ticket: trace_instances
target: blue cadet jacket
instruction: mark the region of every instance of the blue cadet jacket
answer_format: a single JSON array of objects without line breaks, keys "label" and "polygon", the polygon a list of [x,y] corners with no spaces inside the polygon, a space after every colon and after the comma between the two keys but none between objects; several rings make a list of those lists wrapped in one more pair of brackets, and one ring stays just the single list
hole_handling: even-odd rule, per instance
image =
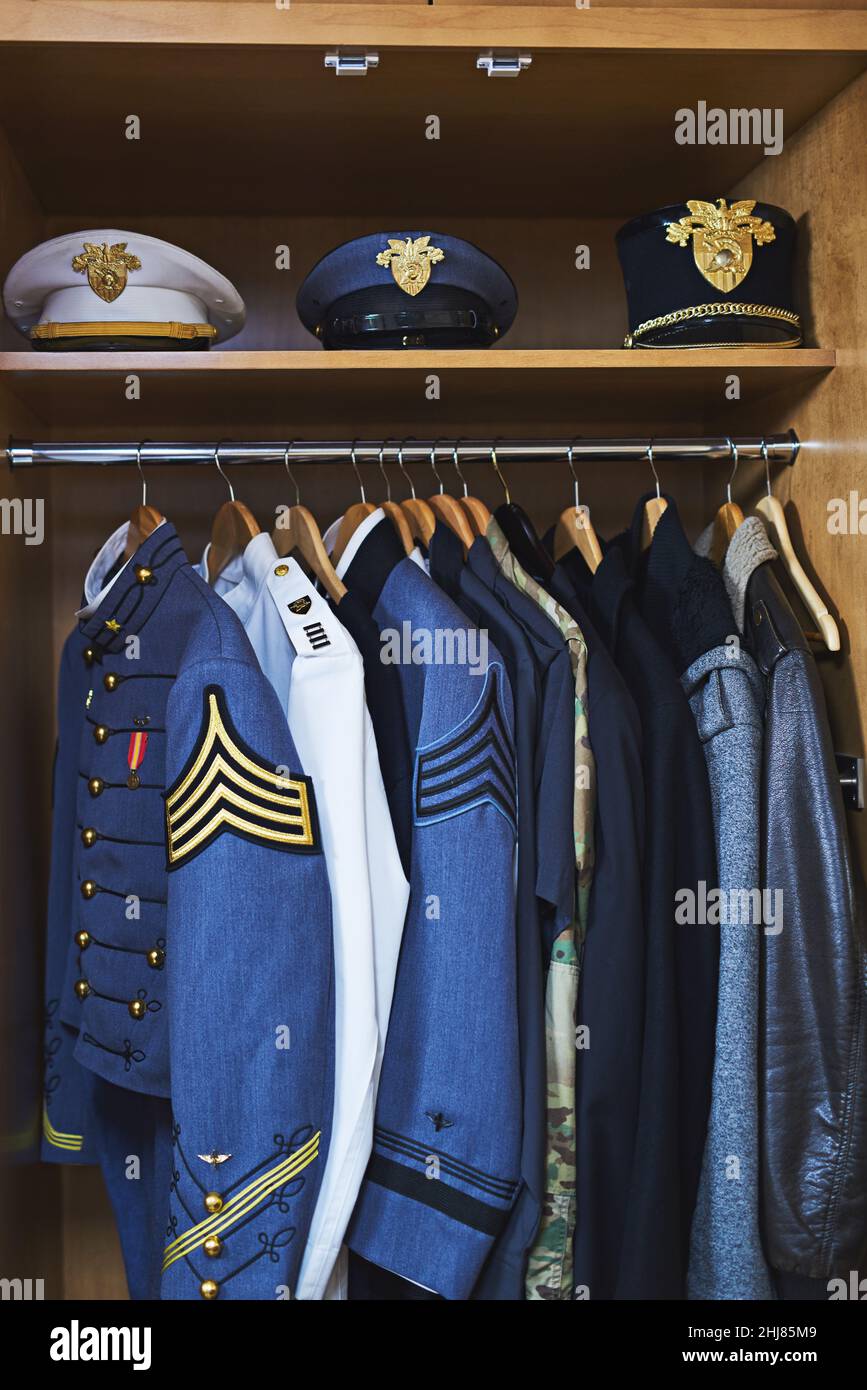
[{"label": "blue cadet jacket", "polygon": [[[163,522],[82,615],[78,656],[89,674],[77,768],[76,838],[67,911],[68,955],[58,1017],[76,1035],[74,1062],[97,1076],[94,1141],[118,1218],[131,1291],[154,1290],[153,1265],[162,1263],[162,1298],[278,1298],[292,1296],[327,1149],[333,1086],[333,993],[330,901],[313,789],[302,770],[280,704],[234,614],[189,567],[172,526]],[[141,1182],[131,1182],[123,1167],[131,1153],[141,1159]],[[152,1212],[155,1229],[143,1229],[128,1217],[130,1210]],[[124,550],[125,527],[109,543],[116,557]]]},{"label": "blue cadet jacket", "polygon": [[337,567],[348,587],[366,603],[397,656],[407,728],[414,755],[411,891],[378,1096],[373,1153],[348,1235],[349,1247],[367,1260],[451,1299],[466,1299],[516,1197],[520,1170],[521,1097],[516,986],[515,892],[516,794],[512,696],[501,656],[491,645],[476,666],[446,657],[479,635],[448,598],[404,552],[390,523],[379,510],[358,528]]}]

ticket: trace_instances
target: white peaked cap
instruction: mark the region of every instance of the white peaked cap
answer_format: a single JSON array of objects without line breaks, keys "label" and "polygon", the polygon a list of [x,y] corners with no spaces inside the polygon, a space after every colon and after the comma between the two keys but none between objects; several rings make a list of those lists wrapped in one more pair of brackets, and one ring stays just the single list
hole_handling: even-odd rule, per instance
[{"label": "white peaked cap", "polygon": [[141,325],[141,336],[147,336],[149,324],[180,330],[168,336],[208,338],[211,342],[224,341],[239,332],[245,321],[245,304],[231,282],[201,259],[179,247],[157,238],[111,228],[101,228],[62,235],[41,243],[20,257],[8,274],[2,291],[6,315],[23,335],[42,338],[75,336],[75,326],[82,325],[82,335],[97,336],[101,325],[108,337],[122,325]]}]

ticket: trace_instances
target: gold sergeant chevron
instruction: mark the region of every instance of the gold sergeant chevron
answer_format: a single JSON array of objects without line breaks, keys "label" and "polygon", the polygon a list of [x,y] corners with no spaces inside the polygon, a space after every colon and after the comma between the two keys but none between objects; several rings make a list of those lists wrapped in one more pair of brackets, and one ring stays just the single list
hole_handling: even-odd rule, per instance
[{"label": "gold sergeant chevron", "polygon": [[282,776],[244,750],[233,730],[221,689],[210,686],[205,693],[205,717],[199,739],[188,766],[166,796],[166,823],[169,869],[202,849],[226,829],[257,842],[275,847],[311,851],[317,849],[311,789],[307,779]]}]

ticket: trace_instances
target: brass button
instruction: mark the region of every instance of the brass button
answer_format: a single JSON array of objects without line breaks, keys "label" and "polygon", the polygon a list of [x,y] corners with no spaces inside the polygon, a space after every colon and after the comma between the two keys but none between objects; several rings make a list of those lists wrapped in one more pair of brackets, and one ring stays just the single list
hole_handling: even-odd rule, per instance
[{"label": "brass button", "polygon": [[82,1000],[86,998],[90,994],[91,990],[89,983],[86,979],[79,979],[75,984],[75,992],[78,998]]},{"label": "brass button", "polygon": [[96,883],[92,880],[83,880],[80,886],[80,890],[82,895],[85,899],[89,899],[93,898],[98,890]]},{"label": "brass button", "polygon": [[211,1236],[206,1239],[203,1247],[205,1254],[212,1258],[218,1257],[222,1251],[222,1243],[217,1236]]},{"label": "brass button", "polygon": [[104,677],[103,683],[106,690],[109,692],[116,690],[122,678],[117,673],[109,672]]},{"label": "brass button", "polygon": [[103,744],[108,740],[111,731],[107,726],[101,725],[96,725],[93,730],[93,735],[94,739],[97,744]]},{"label": "brass button", "polygon": [[85,848],[89,848],[93,846],[97,839],[98,835],[95,829],[91,827],[85,827],[81,833],[81,840]]},{"label": "brass button", "polygon": [[96,651],[91,647],[89,646],[84,649],[82,654],[85,664],[89,667],[93,664],[96,658]]},{"label": "brass button", "polygon": [[145,1016],[146,1010],[146,1005],[141,999],[134,999],[128,1005],[128,1011],[132,1018],[139,1020]]},{"label": "brass button", "polygon": [[154,969],[161,969],[165,961],[165,952],[159,948],[153,948],[147,952],[147,962],[150,967]]},{"label": "brass button", "polygon": [[134,571],[137,582],[142,585],[149,583],[153,576],[153,571],[149,567],[142,565],[137,565]]},{"label": "brass button", "polygon": [[104,780],[98,777],[93,777],[88,780],[88,789],[92,797],[98,797],[104,789]]},{"label": "brass button", "polygon": [[91,941],[90,934],[85,930],[81,930],[76,933],[75,938],[76,943],[81,950],[87,949]]},{"label": "brass button", "polygon": [[208,1213],[212,1215],[219,1213],[222,1209],[223,1205],[223,1199],[221,1195],[213,1191],[206,1194],[204,1198],[204,1206]]},{"label": "brass button", "polygon": [[212,1300],[217,1297],[219,1290],[219,1286],[216,1281],[208,1279],[202,1282],[200,1286],[200,1293],[203,1299]]},{"label": "brass button", "polygon": [[284,577],[289,571],[288,565],[284,564],[280,564],[274,568],[274,574],[278,577]]}]

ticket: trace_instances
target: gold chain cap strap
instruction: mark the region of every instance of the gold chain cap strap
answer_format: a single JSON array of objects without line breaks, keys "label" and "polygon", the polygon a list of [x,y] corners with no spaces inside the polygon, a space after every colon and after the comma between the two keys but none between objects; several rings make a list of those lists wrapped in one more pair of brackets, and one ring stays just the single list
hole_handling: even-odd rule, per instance
[{"label": "gold chain cap strap", "polygon": [[[642,323],[624,339],[624,348],[645,346],[636,340],[655,329],[667,327],[709,315],[727,315],[739,317],[757,317],[773,319],[785,323],[795,329],[797,336],[772,346],[797,346],[801,341],[801,325],[798,313],[773,306],[731,302],[717,302],[680,309]],[[706,344],[688,344],[693,347],[704,346],[735,347],[770,346],[765,344],[733,343],[714,342]]]}]

